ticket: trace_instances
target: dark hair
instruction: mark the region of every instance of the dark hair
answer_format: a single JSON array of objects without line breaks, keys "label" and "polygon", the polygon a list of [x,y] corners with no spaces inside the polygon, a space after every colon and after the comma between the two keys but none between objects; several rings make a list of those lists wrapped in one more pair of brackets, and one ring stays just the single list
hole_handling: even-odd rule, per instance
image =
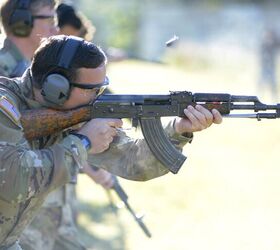
[{"label": "dark hair", "polygon": [[73,6],[65,4],[66,3],[62,3],[60,4],[59,4],[56,10],[58,23],[57,23],[59,28],[61,29],[65,26],[70,26],[74,28],[80,32],[79,36],[89,41],[93,39],[94,34],[96,30],[94,26],[88,18],[80,12],[76,11]]},{"label": "dark hair", "polygon": [[35,88],[41,88],[43,81],[48,74],[53,73],[57,73],[61,74],[67,78],[68,80],[73,82],[77,80],[77,70],[80,68],[96,68],[104,63],[104,65],[107,61],[105,54],[101,48],[90,42],[84,41],[82,43],[78,48],[76,52],[68,69],[61,68],[56,64],[58,64],[61,52],[67,38],[67,36],[63,35],[57,35],[42,40],[41,44],[35,52],[31,65],[31,73],[33,77],[34,83]]},{"label": "dark hair", "polygon": [[77,15],[73,7],[69,5],[63,3],[59,4],[56,10],[57,14],[58,24],[59,29],[65,25],[70,25],[75,28],[79,30],[82,26],[82,23],[80,19]]},{"label": "dark hair", "polygon": [[[11,30],[9,25],[10,19],[14,12],[18,7],[18,0],[4,0],[2,4],[1,5],[0,13],[1,15],[1,20],[4,31],[8,34],[12,33],[12,30]],[[57,0],[30,0],[30,10],[32,14],[36,14],[40,9],[41,8],[45,6],[49,6],[54,9],[57,3]]]}]

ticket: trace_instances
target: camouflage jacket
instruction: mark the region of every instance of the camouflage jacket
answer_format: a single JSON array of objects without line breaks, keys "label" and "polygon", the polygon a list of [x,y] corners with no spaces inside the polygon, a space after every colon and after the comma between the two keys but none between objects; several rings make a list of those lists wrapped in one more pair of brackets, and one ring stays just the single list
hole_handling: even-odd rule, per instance
[{"label": "camouflage jacket", "polygon": [[34,108],[40,106],[33,100],[33,95],[29,75],[27,72],[22,78],[16,78],[13,80],[6,78],[0,78],[0,160],[1,164],[0,169],[0,247],[10,246],[16,241],[23,230],[31,221],[41,206],[48,193],[70,181],[72,177],[77,172],[77,160],[83,165],[87,159],[87,153],[79,138],[71,135],[61,138],[60,142],[45,147],[45,137],[41,143],[42,147],[33,148],[36,142],[29,143],[25,140],[23,132],[20,122],[20,112],[25,109]]},{"label": "camouflage jacket", "polygon": [[24,72],[30,64],[30,61],[24,58],[24,57],[16,46],[16,45],[11,42],[8,38],[6,38],[1,41],[0,56],[0,76],[11,77],[11,78],[16,77],[21,77]]},{"label": "camouflage jacket", "polygon": [[[17,239],[24,228],[32,219],[36,214],[47,194],[56,188],[70,181],[76,173],[76,163],[74,158],[79,160],[82,166],[86,160],[92,165],[100,167],[114,174],[128,179],[142,181],[148,180],[168,173],[168,171],[153,155],[149,149],[144,139],[133,139],[127,136],[123,131],[119,130],[119,132],[109,149],[102,153],[94,155],[88,155],[81,142],[77,137],[70,135],[66,136],[61,133],[46,138],[42,138],[38,141],[27,142],[24,137],[23,130],[20,123],[20,111],[27,109],[33,109],[41,107],[39,103],[35,101],[33,97],[32,84],[27,70],[22,78],[16,78],[12,80],[7,78],[0,78],[0,160],[1,164],[0,171],[0,246],[10,245]],[[176,134],[173,127],[173,120],[164,128],[174,144],[179,148],[181,148],[192,139]],[[73,149],[77,152],[77,156],[73,158]]]}]

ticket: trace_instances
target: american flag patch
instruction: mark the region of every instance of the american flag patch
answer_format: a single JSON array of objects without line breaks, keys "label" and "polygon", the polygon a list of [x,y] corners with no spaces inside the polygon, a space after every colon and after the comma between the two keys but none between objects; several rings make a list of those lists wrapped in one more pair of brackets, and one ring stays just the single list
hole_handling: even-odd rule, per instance
[{"label": "american flag patch", "polygon": [[21,127],[20,122],[20,114],[18,110],[9,99],[3,96],[2,96],[0,100],[0,111],[4,113],[10,120],[18,126]]}]

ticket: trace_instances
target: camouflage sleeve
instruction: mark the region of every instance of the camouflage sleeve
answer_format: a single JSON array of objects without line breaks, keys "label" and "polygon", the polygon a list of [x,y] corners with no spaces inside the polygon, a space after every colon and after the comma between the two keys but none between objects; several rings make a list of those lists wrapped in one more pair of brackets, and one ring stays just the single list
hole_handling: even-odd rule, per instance
[{"label": "camouflage sleeve", "polygon": [[[70,135],[64,138],[61,142],[46,149],[38,150],[31,150],[28,143],[24,138],[23,132],[15,114],[13,113],[12,108],[17,113],[17,104],[12,95],[4,95],[0,93],[0,179],[0,199],[13,203],[25,200],[35,195],[45,194],[62,185],[69,181],[75,171],[79,162],[82,166],[87,159],[87,153],[81,142],[77,137]],[[9,103],[3,102],[3,99]]]},{"label": "camouflage sleeve", "polygon": [[[90,165],[99,167],[104,169],[114,174],[130,180],[143,181],[149,180],[163,175],[169,172],[167,168],[160,163],[153,155],[144,139],[133,139],[127,136],[123,131],[119,131],[117,136],[111,144],[109,149],[102,153],[88,156],[88,161]],[[175,147],[181,150],[186,143],[192,141],[192,134],[185,136],[176,134],[173,126],[174,121],[170,121],[165,128],[165,130]]]},{"label": "camouflage sleeve", "polygon": [[5,71],[3,67],[2,68],[0,64],[0,76],[3,76],[8,77],[9,74],[6,69]]},{"label": "camouflage sleeve", "polygon": [[11,77],[11,74],[13,70],[17,64],[17,62],[15,58],[11,52],[10,50],[5,49],[1,49],[0,52],[0,75],[3,76],[7,77]]}]

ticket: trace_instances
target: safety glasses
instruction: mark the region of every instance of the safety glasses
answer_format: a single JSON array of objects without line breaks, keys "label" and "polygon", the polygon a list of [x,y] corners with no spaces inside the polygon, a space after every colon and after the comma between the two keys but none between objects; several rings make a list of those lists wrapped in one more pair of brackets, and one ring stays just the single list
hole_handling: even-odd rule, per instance
[{"label": "safety glasses", "polygon": [[104,82],[96,84],[91,84],[75,83],[70,83],[71,86],[74,87],[87,90],[91,90],[96,92],[96,96],[98,96],[102,94],[105,90],[109,84],[109,79],[106,75]]},{"label": "safety glasses", "polygon": [[35,19],[55,19],[56,16],[52,15],[33,15],[32,18]]},{"label": "safety glasses", "polygon": [[56,26],[57,22],[57,19],[55,15],[33,15],[32,18],[35,19],[41,20],[45,20],[54,26]]}]

